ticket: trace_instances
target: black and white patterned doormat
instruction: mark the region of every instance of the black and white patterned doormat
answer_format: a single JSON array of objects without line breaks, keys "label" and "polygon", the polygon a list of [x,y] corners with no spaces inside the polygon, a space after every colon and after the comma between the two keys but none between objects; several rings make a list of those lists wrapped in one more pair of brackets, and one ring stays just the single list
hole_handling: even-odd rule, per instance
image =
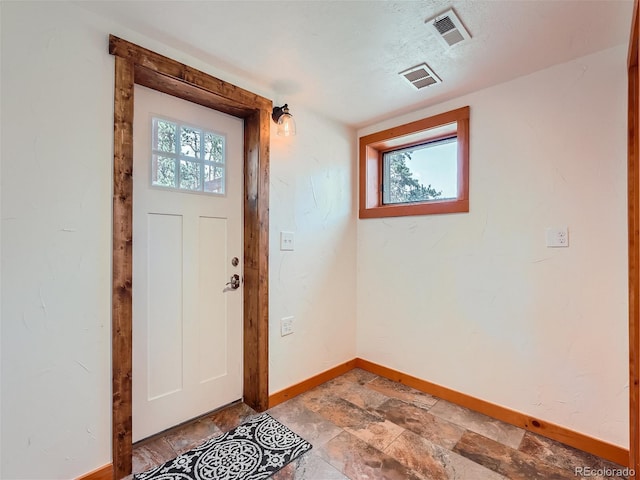
[{"label": "black and white patterned doormat", "polygon": [[250,419],[243,424],[224,434],[214,438],[162,465],[133,476],[134,480],[259,480],[268,478],[303,453],[311,449],[311,445],[288,428],[267,414],[264,413]]}]

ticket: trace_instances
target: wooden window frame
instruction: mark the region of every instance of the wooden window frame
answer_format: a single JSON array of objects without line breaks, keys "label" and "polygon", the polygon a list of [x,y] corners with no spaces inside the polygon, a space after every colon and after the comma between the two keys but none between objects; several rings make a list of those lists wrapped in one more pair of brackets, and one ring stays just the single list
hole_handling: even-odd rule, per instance
[{"label": "wooden window frame", "polygon": [[[359,167],[359,219],[402,216],[459,213],[469,212],[469,121],[470,107],[466,106],[461,108],[361,137],[359,143],[360,160]],[[432,200],[423,202],[392,204],[384,204],[382,197],[382,178],[383,154],[390,151],[422,144],[456,135],[458,146],[458,195],[455,199]]]}]

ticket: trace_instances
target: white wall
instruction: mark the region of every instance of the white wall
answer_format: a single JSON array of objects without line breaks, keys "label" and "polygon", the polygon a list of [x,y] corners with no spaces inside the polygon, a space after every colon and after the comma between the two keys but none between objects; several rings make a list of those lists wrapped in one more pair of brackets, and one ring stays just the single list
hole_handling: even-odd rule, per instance
[{"label": "white wall", "polygon": [[110,303],[111,167],[113,108],[113,60],[106,54],[105,34],[70,10],[51,4],[39,5],[2,3],[2,322],[2,435],[0,447],[3,457],[0,473],[1,478],[71,478],[110,461]]},{"label": "white wall", "polygon": [[[272,98],[274,92],[265,92],[187,56],[95,16],[76,4],[53,2],[2,2],[2,147],[2,246],[2,373],[1,478],[70,479],[111,462],[111,313],[111,211],[113,123],[113,59],[107,52],[107,37],[110,32]],[[354,159],[353,132],[319,117],[290,101],[300,132],[294,139],[272,139],[271,248],[271,334],[271,392],[284,387],[355,356],[355,296],[347,290],[355,283]],[[295,252],[278,252],[278,230],[295,230],[297,245]],[[276,333],[280,316],[295,315],[297,332],[283,339]],[[338,338],[332,328],[343,327]]]},{"label": "white wall", "polygon": [[[275,392],[355,357],[356,307],[355,303],[356,259],[355,146],[353,140],[356,131],[327,122],[307,112],[296,110],[294,114],[299,134],[292,140],[273,136],[271,144],[270,281],[270,391]],[[279,250],[280,231],[295,231],[295,250],[291,252]],[[280,318],[294,315],[295,334],[280,337]]]},{"label": "white wall", "polygon": [[[622,446],[628,447],[626,167],[626,46],[602,52],[359,131],[362,135],[470,104],[470,210],[469,214],[358,220],[358,356],[465,393]],[[545,248],[545,227],[566,226],[570,229],[570,248],[558,249]]]},{"label": "white wall", "polygon": [[[361,134],[466,104],[471,105],[471,213],[463,215],[354,221],[354,132],[316,115],[289,99],[300,132],[294,139],[272,138],[271,202],[270,391],[277,391],[356,355],[624,446],[627,440],[627,396],[626,377],[625,48],[607,51],[367,129]],[[2,77],[1,200],[2,211],[1,440],[1,478],[73,478],[111,461],[110,298],[113,58],[107,54],[107,36],[110,32],[274,99],[273,92],[260,91],[251,84],[91,14],[76,4],[59,3],[1,2]],[[570,249],[546,250],[543,243],[544,227],[567,224],[572,232]],[[279,252],[279,231],[296,231],[296,251]],[[287,337],[279,337],[279,319],[294,314],[297,332]],[[358,283],[357,352],[356,347],[354,283]]]}]

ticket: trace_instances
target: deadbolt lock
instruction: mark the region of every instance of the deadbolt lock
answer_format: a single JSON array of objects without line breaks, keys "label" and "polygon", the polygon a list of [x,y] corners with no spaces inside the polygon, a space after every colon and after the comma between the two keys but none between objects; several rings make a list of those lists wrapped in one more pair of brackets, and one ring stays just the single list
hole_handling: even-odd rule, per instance
[{"label": "deadbolt lock", "polygon": [[233,274],[230,279],[230,282],[226,283],[227,286],[229,286],[234,290],[239,288],[240,286],[240,276],[237,274]]}]

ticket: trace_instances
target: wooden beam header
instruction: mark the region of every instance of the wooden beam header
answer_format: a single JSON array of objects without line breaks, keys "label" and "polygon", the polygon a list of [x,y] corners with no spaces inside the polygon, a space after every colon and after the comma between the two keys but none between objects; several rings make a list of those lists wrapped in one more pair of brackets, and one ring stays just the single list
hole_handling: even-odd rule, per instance
[{"label": "wooden beam header", "polygon": [[[127,41],[113,35],[109,35],[109,54],[131,61],[136,67],[136,83],[144,85],[153,77],[144,71],[148,70],[162,75],[167,78],[160,84],[147,86],[172,95],[182,97],[188,96],[192,102],[208,106],[197,99],[202,98],[202,102],[206,101],[205,97],[212,94],[226,100],[229,105],[235,104],[234,112],[225,112],[236,116],[247,117],[258,108],[266,110],[271,113],[273,104],[271,100],[229,83],[140,46]],[[168,87],[173,83],[174,91]],[[198,91],[202,92],[202,97],[198,96]]]}]

